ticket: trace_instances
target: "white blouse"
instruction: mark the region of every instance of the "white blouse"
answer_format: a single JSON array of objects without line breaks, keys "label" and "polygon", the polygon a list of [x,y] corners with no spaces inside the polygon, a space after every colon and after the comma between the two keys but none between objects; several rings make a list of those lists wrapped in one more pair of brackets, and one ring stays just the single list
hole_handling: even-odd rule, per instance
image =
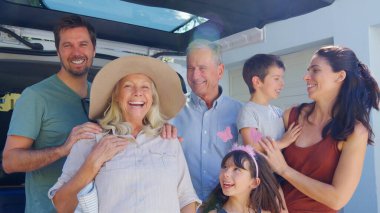
[{"label": "white blouse", "polygon": [[[178,139],[163,139],[159,136],[153,137],[146,136],[144,133],[140,133],[137,137],[135,142],[128,144],[126,150],[118,154],[112,159],[103,165],[95,179],[95,184],[98,196],[98,206],[99,212],[134,212],[139,213],[148,212],[180,212],[181,208],[193,202],[201,203],[196,194],[191,181],[186,161]],[[57,190],[65,183],[69,181],[79,169],[90,152],[93,146],[98,140],[83,140],[77,142],[73,147],[65,163],[62,173],[57,182],[49,191],[49,197],[52,198]],[[97,139],[102,136],[97,135]]]}]

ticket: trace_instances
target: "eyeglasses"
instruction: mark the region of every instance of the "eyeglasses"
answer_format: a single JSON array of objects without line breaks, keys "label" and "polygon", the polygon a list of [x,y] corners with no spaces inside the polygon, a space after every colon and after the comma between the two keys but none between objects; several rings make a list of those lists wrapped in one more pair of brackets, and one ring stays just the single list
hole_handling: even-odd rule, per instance
[{"label": "eyeglasses", "polygon": [[81,98],[81,103],[83,111],[88,119],[90,120],[89,117],[89,102],[90,102],[89,98],[83,98],[82,100]]}]

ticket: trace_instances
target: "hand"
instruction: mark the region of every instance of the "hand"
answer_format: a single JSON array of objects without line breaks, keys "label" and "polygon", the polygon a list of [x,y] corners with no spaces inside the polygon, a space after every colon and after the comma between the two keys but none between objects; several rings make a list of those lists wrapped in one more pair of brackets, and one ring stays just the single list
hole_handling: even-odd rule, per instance
[{"label": "hand", "polygon": [[284,171],[288,168],[288,166],[284,158],[278,145],[275,141],[268,137],[264,138],[262,138],[259,143],[264,150],[265,154],[260,152],[258,153],[261,155],[265,158],[271,167],[273,171],[280,175],[282,175]]},{"label": "hand", "polygon": [[90,122],[85,123],[74,127],[68,137],[65,143],[61,146],[63,151],[63,156],[67,156],[69,154],[72,147],[76,142],[82,139],[91,139],[95,138],[95,134],[103,132],[102,131],[102,129],[98,124]]},{"label": "hand", "polygon": [[295,122],[293,122],[289,127],[287,131],[284,134],[282,138],[279,142],[282,143],[283,147],[281,148],[284,148],[288,146],[292,143],[296,141],[296,140],[299,136],[301,133],[302,128],[299,124],[295,124]]},{"label": "hand", "polygon": [[161,133],[161,137],[165,139],[172,139],[178,137],[178,139],[181,143],[183,140],[183,138],[178,136],[178,132],[176,127],[173,125],[167,123],[165,124],[164,125]]},{"label": "hand", "polygon": [[116,155],[121,152],[124,151],[128,144],[130,143],[131,139],[122,137],[120,137],[113,135],[108,135],[104,137],[103,137],[93,148],[89,155],[88,159],[94,163],[95,167],[99,170],[104,163],[110,160]]}]

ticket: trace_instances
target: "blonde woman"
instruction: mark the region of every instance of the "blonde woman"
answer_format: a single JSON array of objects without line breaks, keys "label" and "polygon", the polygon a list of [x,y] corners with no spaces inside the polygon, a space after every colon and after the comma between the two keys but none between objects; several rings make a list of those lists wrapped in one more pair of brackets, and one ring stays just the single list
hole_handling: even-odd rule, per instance
[{"label": "blonde woman", "polygon": [[[50,189],[49,194],[58,212],[73,212],[78,204],[78,200],[83,199],[96,189],[97,195],[99,212],[195,212],[197,206],[200,202],[193,188],[184,156],[177,138],[169,139],[161,139],[160,133],[164,123],[178,112],[185,102],[179,79],[175,71],[163,62],[152,58],[141,56],[130,56],[117,59],[106,65],[96,76],[92,86],[90,100],[90,119],[97,119],[105,133],[96,135],[96,140],[82,140],[75,144],[64,166],[62,175],[54,186]],[[89,189],[87,193],[78,193],[93,180],[95,187]]]}]

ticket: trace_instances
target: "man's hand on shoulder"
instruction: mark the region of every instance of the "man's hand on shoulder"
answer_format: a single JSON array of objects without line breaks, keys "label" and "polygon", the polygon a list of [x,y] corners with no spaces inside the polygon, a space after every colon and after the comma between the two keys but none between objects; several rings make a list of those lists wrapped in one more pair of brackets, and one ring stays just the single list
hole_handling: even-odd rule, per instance
[{"label": "man's hand on shoulder", "polygon": [[76,142],[82,139],[91,139],[95,138],[95,134],[101,133],[102,129],[98,124],[90,122],[86,122],[86,123],[76,126],[73,128],[65,143],[61,146],[63,156],[67,156],[69,154],[72,147]]},{"label": "man's hand on shoulder", "polygon": [[178,139],[181,143],[183,140],[183,138],[178,136],[178,132],[176,127],[173,125],[167,123],[165,124],[164,125],[162,129],[161,136],[161,137],[165,139],[171,139],[179,137],[178,138]]}]

